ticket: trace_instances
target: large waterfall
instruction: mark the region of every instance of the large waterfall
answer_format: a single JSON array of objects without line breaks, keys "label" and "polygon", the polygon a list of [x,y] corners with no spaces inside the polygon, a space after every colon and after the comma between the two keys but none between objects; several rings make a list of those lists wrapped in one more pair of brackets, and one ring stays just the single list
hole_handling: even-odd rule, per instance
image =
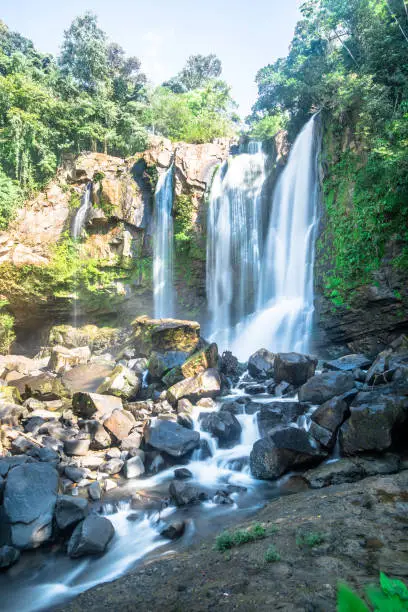
[{"label": "large waterfall", "polygon": [[86,222],[86,217],[91,206],[92,184],[90,181],[86,186],[85,190],[81,198],[80,206],[77,211],[74,218],[72,226],[72,237],[75,239],[79,239]]},{"label": "large waterfall", "polygon": [[265,159],[260,143],[250,143],[247,153],[243,153],[231,158],[221,166],[214,178],[211,190],[208,214],[207,263],[206,277],[207,299],[211,316],[210,336],[222,347],[229,346],[233,338],[234,326],[256,309],[257,294],[261,270],[261,191],[265,176]]},{"label": "large waterfall", "polygon": [[[260,219],[261,191],[264,173],[260,173],[261,184],[254,180],[250,191],[244,172],[234,174],[229,171],[228,188],[220,189],[219,183],[225,184],[221,176],[213,187],[209,215],[208,253],[220,250],[208,264],[207,276],[209,305],[213,314],[211,326],[214,338],[222,348],[230,347],[240,358],[245,359],[261,346],[274,351],[308,351],[313,319],[313,273],[315,240],[318,222],[318,156],[320,148],[315,115],[305,126],[294,143],[286,166],[277,183],[272,201],[265,244],[261,243]],[[246,300],[248,311],[237,308],[238,321],[226,316],[217,319],[215,308],[227,313]],[[249,252],[253,268],[252,284],[248,284],[246,264]],[[246,156],[239,156],[232,161],[231,167],[238,165],[238,160],[246,168]],[[249,246],[243,238],[242,232],[252,237]],[[224,219],[220,213],[223,205],[229,211]],[[241,233],[234,228],[239,223],[245,226]],[[234,268],[231,264],[231,258],[242,263]]]},{"label": "large waterfall", "polygon": [[167,171],[159,177],[155,193],[154,214],[154,243],[153,248],[154,252],[153,265],[154,303],[154,315],[156,318],[173,317],[174,302],[173,289],[173,219],[172,215],[173,199],[173,165],[171,165]]}]

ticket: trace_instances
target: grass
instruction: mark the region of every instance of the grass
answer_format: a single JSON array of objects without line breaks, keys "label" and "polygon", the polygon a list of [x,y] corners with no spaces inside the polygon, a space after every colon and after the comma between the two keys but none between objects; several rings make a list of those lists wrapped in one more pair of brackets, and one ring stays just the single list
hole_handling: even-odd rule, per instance
[{"label": "grass", "polygon": [[307,533],[303,533],[298,535],[296,539],[296,545],[300,548],[312,548],[320,545],[324,543],[326,539],[325,534],[318,532],[311,532]]},{"label": "grass", "polygon": [[279,553],[274,545],[270,545],[266,551],[265,554],[265,560],[267,563],[276,562],[280,561],[281,558]]},{"label": "grass", "polygon": [[263,539],[267,536],[267,532],[264,526],[259,523],[256,523],[247,529],[240,529],[233,531],[226,531],[217,536],[215,543],[215,549],[222,552],[241,545]]}]

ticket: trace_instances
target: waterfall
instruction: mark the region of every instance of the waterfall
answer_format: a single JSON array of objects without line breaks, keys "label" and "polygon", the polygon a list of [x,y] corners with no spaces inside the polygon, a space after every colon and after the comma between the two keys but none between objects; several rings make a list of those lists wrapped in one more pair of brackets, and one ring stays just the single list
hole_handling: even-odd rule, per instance
[{"label": "waterfall", "polygon": [[173,278],[173,220],[172,216],[173,196],[173,165],[171,165],[167,171],[159,177],[155,193],[154,218],[154,242],[153,249],[154,253],[153,264],[154,306],[154,316],[157,318],[172,317],[174,313]]},{"label": "waterfall", "polygon": [[261,191],[265,176],[265,158],[260,143],[249,143],[248,152],[232,157],[220,167],[214,178],[210,194],[207,228],[207,263],[206,276],[207,300],[210,313],[210,337],[222,347],[228,347],[232,340],[234,326],[255,309],[261,268]]},{"label": "waterfall", "polygon": [[87,214],[91,205],[92,184],[90,181],[86,186],[85,190],[81,198],[80,206],[77,211],[72,225],[72,237],[75,239],[80,239],[82,231],[85,225],[86,219]]},{"label": "waterfall", "polygon": [[[212,314],[211,330],[222,348],[230,347],[239,358],[247,359],[250,354],[261,347],[274,351],[308,351],[312,328],[314,305],[313,281],[314,249],[318,223],[318,159],[320,144],[316,120],[314,115],[298,136],[291,150],[287,164],[278,181],[273,196],[266,239],[262,242],[259,226],[262,219],[260,194],[265,176],[264,171],[260,172],[259,181],[253,181],[249,190],[248,171],[248,156],[240,155],[230,162],[224,178],[220,175],[213,185],[209,212],[207,285],[209,306]],[[237,317],[233,318],[230,313],[235,307]],[[232,265],[232,257],[241,264]],[[222,335],[216,333],[223,329]]]}]

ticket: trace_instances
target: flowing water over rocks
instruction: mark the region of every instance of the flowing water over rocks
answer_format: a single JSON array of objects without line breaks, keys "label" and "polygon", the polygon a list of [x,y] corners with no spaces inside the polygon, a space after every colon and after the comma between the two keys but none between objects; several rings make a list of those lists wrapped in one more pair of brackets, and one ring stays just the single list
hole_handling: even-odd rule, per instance
[{"label": "flowing water over rocks", "polygon": [[154,211],[154,247],[153,270],[154,296],[154,315],[158,318],[169,317],[173,316],[174,301],[173,290],[173,219],[172,215],[173,199],[173,165],[171,165],[168,170],[159,177],[155,192]]}]

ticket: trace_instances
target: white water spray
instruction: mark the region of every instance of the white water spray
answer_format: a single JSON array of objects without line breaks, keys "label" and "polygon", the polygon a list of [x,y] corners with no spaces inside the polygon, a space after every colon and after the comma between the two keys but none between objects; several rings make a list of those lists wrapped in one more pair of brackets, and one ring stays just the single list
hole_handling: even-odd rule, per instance
[{"label": "white water spray", "polygon": [[174,308],[173,281],[173,220],[172,216],[173,196],[173,164],[167,171],[159,177],[155,193],[154,224],[155,231],[154,238],[153,278],[154,286],[154,316],[157,318],[172,317]]},{"label": "white water spray", "polygon": [[[79,240],[81,238],[82,232],[85,226],[87,215],[92,204],[91,200],[92,188],[92,184],[90,181],[86,186],[85,190],[81,198],[80,206],[75,215],[72,227],[72,236],[75,240]],[[73,326],[77,328],[79,310],[78,297],[78,292],[75,290],[73,302]]]}]

